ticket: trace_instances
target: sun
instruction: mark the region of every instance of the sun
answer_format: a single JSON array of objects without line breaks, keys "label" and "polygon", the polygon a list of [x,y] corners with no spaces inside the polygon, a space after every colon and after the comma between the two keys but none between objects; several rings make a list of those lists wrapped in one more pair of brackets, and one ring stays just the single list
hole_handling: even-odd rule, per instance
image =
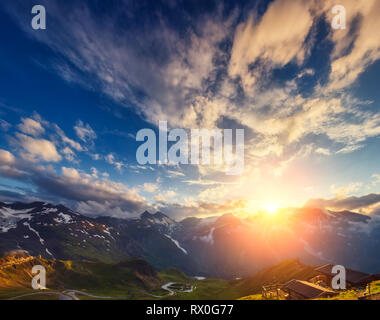
[{"label": "sun", "polygon": [[273,214],[277,211],[279,207],[278,204],[274,203],[268,203],[262,206],[263,210],[269,214]]}]

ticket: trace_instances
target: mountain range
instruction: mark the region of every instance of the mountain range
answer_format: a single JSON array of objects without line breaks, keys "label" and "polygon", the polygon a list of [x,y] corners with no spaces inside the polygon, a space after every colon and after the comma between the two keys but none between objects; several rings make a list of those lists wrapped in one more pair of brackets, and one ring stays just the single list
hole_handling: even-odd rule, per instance
[{"label": "mountain range", "polygon": [[290,258],[296,258],[309,265],[319,265],[327,263],[342,264],[348,267],[372,273],[378,273],[380,269],[380,258],[378,251],[380,240],[380,226],[375,218],[349,211],[334,212],[311,207],[284,209],[272,216],[263,212],[244,218],[240,218],[231,214],[206,218],[187,218],[179,222],[160,212],[152,213],[144,212],[136,219],[122,219],[103,216],[95,218],[87,217],[64,206],[41,202],[27,203],[0,203],[0,253],[4,255],[15,250],[24,250],[27,254],[53,260],[80,260],[110,263],[117,263],[128,258],[141,257],[157,269],[176,268],[190,275],[232,279],[250,276],[260,270]]}]

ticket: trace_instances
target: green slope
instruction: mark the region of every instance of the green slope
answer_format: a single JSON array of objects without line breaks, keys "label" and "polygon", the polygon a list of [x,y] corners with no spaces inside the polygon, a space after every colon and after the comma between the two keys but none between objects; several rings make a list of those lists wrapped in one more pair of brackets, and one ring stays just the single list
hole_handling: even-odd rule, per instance
[{"label": "green slope", "polygon": [[311,278],[317,275],[317,274],[314,270],[315,267],[307,266],[301,263],[296,259],[290,259],[282,262],[274,266],[265,269],[259,272],[253,276],[249,278],[241,280],[237,285],[238,292],[242,293],[241,297],[245,296],[249,296],[261,293],[261,289],[263,285],[274,283],[284,283],[293,279],[306,280]]},{"label": "green slope", "polygon": [[62,291],[66,289],[80,290],[86,292],[90,292],[95,295],[120,296],[134,298],[144,297],[145,293],[160,288],[163,282],[153,268],[143,260],[139,259],[129,259],[117,264],[110,264],[97,262],[81,261],[56,261],[37,258],[33,258],[32,260],[0,269],[0,298],[12,297],[18,294],[31,292],[31,270],[34,265],[42,265],[46,268],[47,274],[47,287],[53,291]]}]

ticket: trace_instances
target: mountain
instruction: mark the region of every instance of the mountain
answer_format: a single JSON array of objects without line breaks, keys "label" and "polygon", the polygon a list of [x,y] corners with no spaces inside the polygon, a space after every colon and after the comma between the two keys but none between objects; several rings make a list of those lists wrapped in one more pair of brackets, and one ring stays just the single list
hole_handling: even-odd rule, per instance
[{"label": "mountain", "polygon": [[191,260],[185,252],[169,234],[176,222],[163,214],[159,212],[155,214],[144,212],[139,219],[128,220],[105,217],[94,219],[79,214],[61,205],[55,205],[39,202],[29,204],[19,203],[0,203],[0,253],[15,250],[24,250],[35,257],[39,255],[48,259],[75,260],[85,260],[107,262],[117,262],[127,258],[136,257],[144,258],[160,270],[169,267],[176,267],[185,271],[196,271]]},{"label": "mountain", "polygon": [[118,261],[127,257],[138,256],[140,251],[139,246],[126,238],[122,249],[115,239],[115,235],[108,226],[97,221],[79,214],[61,205],[55,205],[39,202],[35,202],[30,204],[16,203],[10,204],[0,203],[0,251],[5,251],[22,249],[35,256],[40,255],[47,258],[69,260],[67,259],[79,260],[84,259],[102,261]]},{"label": "mountain", "polygon": [[329,211],[311,207],[293,208],[281,210],[274,215],[263,213],[251,216],[245,219],[241,219],[232,215],[227,215],[205,219],[189,218],[178,223],[172,234],[187,251],[190,256],[195,257],[198,263],[206,273],[212,271],[212,276],[227,278],[246,277],[258,271],[287,259],[300,259],[303,263],[311,265],[319,265],[329,263],[339,264],[371,273],[377,273],[380,269],[380,257],[377,249],[380,243],[380,226],[376,219],[358,213],[346,211],[339,212]]},{"label": "mountain", "polygon": [[154,213],[144,212],[136,219],[123,219],[107,217],[89,218],[60,205],[38,202],[28,204],[22,203],[0,203],[0,253],[15,250],[24,250],[34,256],[40,255],[46,259],[69,260],[84,260],[111,263],[116,263],[129,258],[141,257],[158,270],[174,267],[190,275],[225,278],[230,279],[248,277],[258,271],[287,259],[298,259],[306,264],[319,265],[330,263],[338,264],[372,273],[378,273],[380,269],[380,257],[378,253],[380,242],[380,228],[376,219],[350,211],[334,212],[311,207],[283,209],[274,215],[261,213],[242,219],[231,214],[206,218],[188,218],[178,222],[160,212]]}]

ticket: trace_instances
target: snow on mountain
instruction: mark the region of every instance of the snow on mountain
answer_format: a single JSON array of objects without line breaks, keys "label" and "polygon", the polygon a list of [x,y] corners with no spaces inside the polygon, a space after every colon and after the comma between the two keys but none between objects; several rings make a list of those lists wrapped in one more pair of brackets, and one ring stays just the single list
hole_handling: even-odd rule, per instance
[{"label": "snow on mountain", "polygon": [[169,235],[165,234],[165,236],[171,240],[179,249],[187,255],[188,255],[188,252],[182,247],[181,246],[178,241],[174,239]]},{"label": "snow on mountain", "polygon": [[21,210],[13,209],[5,204],[1,207],[0,208],[0,232],[7,232],[11,229],[16,228],[17,224],[17,222],[21,220],[26,219],[30,220],[31,218],[31,214],[29,213],[32,209],[25,209]]}]

